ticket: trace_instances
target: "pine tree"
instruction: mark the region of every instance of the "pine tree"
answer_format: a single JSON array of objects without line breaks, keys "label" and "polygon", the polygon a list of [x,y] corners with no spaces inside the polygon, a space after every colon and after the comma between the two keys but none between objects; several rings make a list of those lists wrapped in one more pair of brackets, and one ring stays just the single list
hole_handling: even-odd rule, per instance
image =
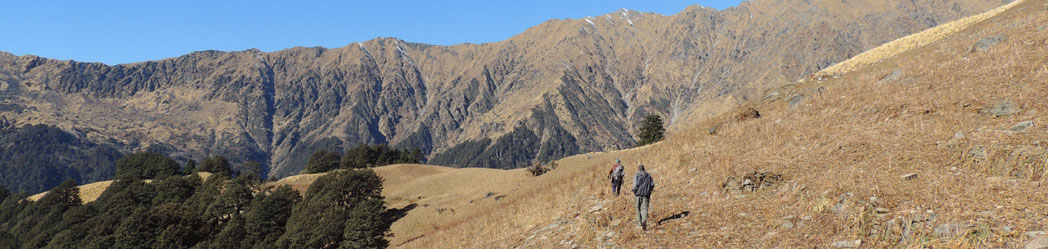
[{"label": "pine tree", "polygon": [[308,174],[314,173],[318,173],[330,171],[338,168],[340,163],[340,156],[337,152],[324,150],[319,150],[314,153],[307,162],[306,168],[302,172]]},{"label": "pine tree", "polygon": [[638,146],[641,146],[654,143],[660,141],[664,138],[665,129],[661,117],[657,115],[648,115],[645,120],[640,130]]},{"label": "pine tree", "polygon": [[343,156],[340,161],[340,168],[344,169],[348,169],[361,168],[367,167],[368,162],[367,159],[369,153],[369,146],[365,145],[360,145],[351,148],[348,150],[346,152]]},{"label": "pine tree", "polygon": [[255,244],[261,244],[266,245],[274,243],[284,231],[286,224],[292,213],[292,209],[294,205],[302,200],[301,194],[287,185],[283,185],[267,195],[261,196],[257,196],[252,202],[247,211],[244,215],[245,219],[245,227],[248,233],[247,240]]},{"label": "pine tree", "polygon": [[185,175],[193,174],[196,173],[196,161],[191,159],[186,163],[186,165],[183,171]]},{"label": "pine tree", "polygon": [[232,176],[232,170],[229,161],[225,157],[221,156],[213,156],[204,160],[200,167],[197,171],[204,172],[208,172],[216,175],[217,176],[228,177]]},{"label": "pine tree", "polygon": [[2,185],[0,185],[0,202],[3,202],[9,195],[10,197],[10,192]]},{"label": "pine tree", "polygon": [[419,148],[415,148],[413,149],[412,149],[409,155],[408,160],[406,163],[422,163],[423,158],[424,156]]},{"label": "pine tree", "polygon": [[136,180],[149,179],[157,179],[172,175],[178,174],[181,170],[179,165],[173,160],[161,154],[150,152],[141,152],[132,154],[119,159],[116,163],[116,179]]},{"label": "pine tree", "polygon": [[74,179],[67,179],[44,195],[45,196],[40,199],[39,204],[48,206],[55,205],[78,205],[82,203],[79,194],[79,189]]},{"label": "pine tree", "polygon": [[112,245],[112,248],[122,249],[125,248],[130,249],[139,248],[143,245],[151,245],[155,244],[156,238],[156,225],[150,217],[149,210],[145,207],[139,207],[129,216],[124,219],[116,229],[113,235],[116,243]]},{"label": "pine tree", "polygon": [[[304,199],[296,205],[287,224],[287,232],[283,234],[277,244],[278,247],[297,248],[312,248],[331,247],[331,245],[340,245],[345,248],[385,248],[388,243],[386,237],[393,220],[388,218],[382,195],[382,179],[369,169],[359,169],[334,172],[320,177],[310,186]],[[364,229],[361,231],[353,231],[357,229]]]}]

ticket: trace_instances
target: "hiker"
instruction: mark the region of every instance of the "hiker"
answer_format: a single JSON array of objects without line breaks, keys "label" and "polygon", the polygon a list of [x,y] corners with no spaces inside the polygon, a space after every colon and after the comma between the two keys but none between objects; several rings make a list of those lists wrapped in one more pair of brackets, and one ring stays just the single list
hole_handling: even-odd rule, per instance
[{"label": "hiker", "polygon": [[609,172],[609,177],[612,182],[612,191],[616,197],[619,196],[620,191],[624,176],[624,168],[621,164],[621,160],[617,158],[615,163]]},{"label": "hiker", "polygon": [[643,230],[647,230],[646,223],[647,219],[651,193],[655,186],[651,177],[645,170],[644,165],[639,165],[639,170],[635,175],[633,183],[634,183],[632,190],[636,197],[637,204],[638,218],[640,225]]}]

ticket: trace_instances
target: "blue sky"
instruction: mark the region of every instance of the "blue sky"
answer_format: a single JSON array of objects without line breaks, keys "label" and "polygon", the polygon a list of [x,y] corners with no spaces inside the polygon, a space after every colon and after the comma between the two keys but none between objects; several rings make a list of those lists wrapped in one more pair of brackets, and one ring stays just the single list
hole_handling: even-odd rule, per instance
[{"label": "blue sky", "polygon": [[567,0],[501,1],[201,1],[27,1],[0,2],[0,50],[20,55],[32,54],[50,58],[118,64],[173,57],[200,50],[238,51],[253,48],[272,51],[298,46],[342,47],[353,42],[369,40],[378,37],[394,37],[413,42],[445,45],[501,41],[549,19],[579,18],[604,14],[623,8],[670,15],[680,12],[687,6],[696,4],[721,9],[737,5],[739,0],[654,0],[650,1],[598,0],[574,1]]}]

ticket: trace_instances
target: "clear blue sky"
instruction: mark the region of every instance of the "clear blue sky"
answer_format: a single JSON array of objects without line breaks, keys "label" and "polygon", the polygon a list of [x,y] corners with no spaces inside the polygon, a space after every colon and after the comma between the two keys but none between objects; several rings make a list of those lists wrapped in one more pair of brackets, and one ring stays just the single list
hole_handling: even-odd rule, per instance
[{"label": "clear blue sky", "polygon": [[721,9],[737,5],[740,0],[632,0],[592,0],[442,1],[438,0],[422,1],[201,1],[80,1],[17,0],[0,3],[0,50],[20,55],[32,54],[51,58],[116,64],[169,58],[200,50],[238,51],[251,48],[272,51],[298,46],[340,47],[358,41],[364,41],[379,37],[394,37],[413,42],[446,45],[465,43],[481,43],[503,40],[549,19],[579,18],[604,14],[623,8],[671,15],[680,12],[687,6],[696,4]]}]

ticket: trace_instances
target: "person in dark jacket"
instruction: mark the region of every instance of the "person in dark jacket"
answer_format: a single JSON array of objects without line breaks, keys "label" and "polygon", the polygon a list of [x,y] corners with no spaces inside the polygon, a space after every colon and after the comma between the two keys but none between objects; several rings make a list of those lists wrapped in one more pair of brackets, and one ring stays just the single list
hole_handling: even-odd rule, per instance
[{"label": "person in dark jacket", "polygon": [[650,202],[650,196],[655,186],[651,176],[645,171],[645,167],[643,165],[639,165],[639,170],[635,175],[633,183],[634,183],[632,190],[636,197],[638,217],[638,220],[642,229],[647,230],[646,223],[648,216],[648,210]]},{"label": "person in dark jacket", "polygon": [[624,176],[624,168],[621,164],[620,159],[616,159],[616,163],[614,164],[609,172],[609,177],[612,181],[612,191],[616,197],[619,196],[620,191]]}]

